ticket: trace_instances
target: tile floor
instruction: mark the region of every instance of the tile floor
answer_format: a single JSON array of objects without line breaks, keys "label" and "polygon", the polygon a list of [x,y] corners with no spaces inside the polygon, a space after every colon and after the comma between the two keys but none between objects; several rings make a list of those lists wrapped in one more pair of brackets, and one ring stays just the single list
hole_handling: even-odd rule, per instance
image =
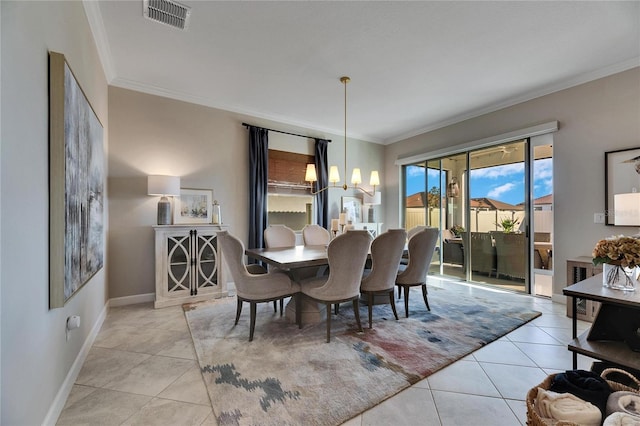
[{"label": "tile floor", "polygon": [[[149,303],[111,308],[86,360],[57,423],[65,425],[216,425],[181,306],[155,310]],[[542,381],[548,374],[572,368],[572,356],[565,346],[571,336],[571,320],[565,316],[565,307],[544,298],[523,296],[521,305],[543,312],[542,316],[440,371],[347,422],[346,426],[377,425],[526,425],[526,394],[529,389]],[[578,368],[589,369],[593,360],[580,356]],[[452,285],[430,277],[430,285]],[[582,330],[590,325],[580,321],[577,326]]]}]

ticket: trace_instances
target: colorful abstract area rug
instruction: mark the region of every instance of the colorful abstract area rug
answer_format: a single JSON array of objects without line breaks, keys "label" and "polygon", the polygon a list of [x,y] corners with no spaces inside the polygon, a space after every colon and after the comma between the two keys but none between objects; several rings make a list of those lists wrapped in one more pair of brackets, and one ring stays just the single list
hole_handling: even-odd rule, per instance
[{"label": "colorful abstract area rug", "polygon": [[249,343],[249,307],[246,302],[238,325],[234,327],[236,298],[229,298],[184,305],[184,309],[205,383],[211,400],[213,411],[220,425],[339,425],[444,367],[540,315],[529,308],[531,299],[518,295],[475,288],[453,283],[443,283],[443,287],[429,287],[430,312],[426,310],[419,287],[411,290],[410,299],[410,318],[404,318],[403,301],[396,303],[400,320],[395,321],[389,304],[374,306],[373,329],[367,329],[367,306],[361,306],[360,312],[364,333],[358,333],[351,303],[342,304],[338,315],[332,316],[331,342],[326,344],[326,322],[308,325],[300,329],[279,313],[275,314],[271,303],[258,304],[254,341]]}]

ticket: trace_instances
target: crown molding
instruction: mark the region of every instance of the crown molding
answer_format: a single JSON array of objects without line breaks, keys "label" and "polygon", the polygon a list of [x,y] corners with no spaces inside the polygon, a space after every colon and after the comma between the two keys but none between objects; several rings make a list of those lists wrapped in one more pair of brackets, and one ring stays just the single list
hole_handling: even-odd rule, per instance
[{"label": "crown molding", "polygon": [[113,64],[112,57],[108,41],[107,36],[99,6],[99,2],[92,0],[83,0],[82,2],[92,34],[98,51],[98,55],[101,62],[106,79],[109,84],[116,78],[116,72]]}]

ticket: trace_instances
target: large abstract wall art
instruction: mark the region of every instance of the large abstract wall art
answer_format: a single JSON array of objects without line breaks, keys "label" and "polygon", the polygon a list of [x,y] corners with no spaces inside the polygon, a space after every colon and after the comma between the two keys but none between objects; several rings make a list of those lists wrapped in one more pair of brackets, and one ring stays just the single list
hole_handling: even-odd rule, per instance
[{"label": "large abstract wall art", "polygon": [[49,157],[50,161],[49,170],[50,287],[50,308],[61,307],[104,266],[104,177],[105,173],[103,139],[103,127],[62,54],[49,52],[49,89],[50,95],[49,116],[50,128]]}]

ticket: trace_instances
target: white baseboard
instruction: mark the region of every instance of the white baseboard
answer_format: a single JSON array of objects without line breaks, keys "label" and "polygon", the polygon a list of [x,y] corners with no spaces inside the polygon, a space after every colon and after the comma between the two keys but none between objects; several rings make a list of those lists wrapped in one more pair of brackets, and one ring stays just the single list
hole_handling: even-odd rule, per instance
[{"label": "white baseboard", "polygon": [[148,293],[146,294],[142,294],[109,299],[109,306],[112,307],[123,306],[127,305],[143,303],[152,302],[155,300],[155,293]]},{"label": "white baseboard", "polygon": [[82,347],[70,369],[43,421],[42,425],[55,425],[58,418],[62,411],[70,393],[82,367],[107,315],[109,303],[106,303],[91,331],[87,337]]}]

